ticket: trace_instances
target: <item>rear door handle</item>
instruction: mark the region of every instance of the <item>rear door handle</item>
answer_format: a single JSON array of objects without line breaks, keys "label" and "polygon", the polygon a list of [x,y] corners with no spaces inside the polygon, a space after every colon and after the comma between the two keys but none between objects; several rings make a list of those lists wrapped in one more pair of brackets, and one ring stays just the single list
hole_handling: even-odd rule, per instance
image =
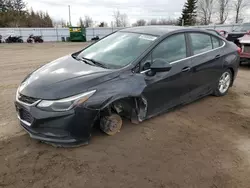
[{"label": "rear door handle", "polygon": [[219,59],[221,56],[222,55],[217,55],[216,54],[215,59]]},{"label": "rear door handle", "polygon": [[184,67],[182,70],[182,72],[188,72],[190,69],[190,67]]}]

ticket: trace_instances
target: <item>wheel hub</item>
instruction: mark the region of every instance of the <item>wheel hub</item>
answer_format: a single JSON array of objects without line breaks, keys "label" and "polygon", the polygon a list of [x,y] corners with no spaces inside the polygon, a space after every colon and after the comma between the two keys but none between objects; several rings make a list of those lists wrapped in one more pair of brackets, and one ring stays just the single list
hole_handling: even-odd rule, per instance
[{"label": "wheel hub", "polygon": [[218,88],[221,93],[225,93],[228,89],[230,85],[231,78],[229,73],[228,72],[224,72],[219,81],[219,88]]}]

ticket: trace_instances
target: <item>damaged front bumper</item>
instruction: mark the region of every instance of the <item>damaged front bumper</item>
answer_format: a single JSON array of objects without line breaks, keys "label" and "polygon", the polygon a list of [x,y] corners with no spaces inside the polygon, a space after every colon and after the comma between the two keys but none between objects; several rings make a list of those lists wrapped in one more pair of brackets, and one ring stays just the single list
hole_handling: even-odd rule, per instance
[{"label": "damaged front bumper", "polygon": [[45,111],[40,109],[35,106],[28,106],[15,101],[15,106],[17,111],[17,115],[21,125],[29,134],[33,138],[44,142],[62,146],[73,146],[78,145],[87,144],[91,136],[91,130],[97,116],[99,112],[98,110],[92,110],[84,108],[79,107],[66,112],[51,112]]}]

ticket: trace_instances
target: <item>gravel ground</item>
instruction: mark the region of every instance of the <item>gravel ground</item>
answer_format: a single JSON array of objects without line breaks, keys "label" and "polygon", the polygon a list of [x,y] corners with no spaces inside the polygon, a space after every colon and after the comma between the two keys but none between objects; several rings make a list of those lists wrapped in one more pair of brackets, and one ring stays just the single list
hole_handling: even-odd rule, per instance
[{"label": "gravel ground", "polygon": [[31,139],[20,127],[17,119],[13,103],[16,89],[24,77],[34,69],[56,58],[80,49],[87,44],[81,43],[45,43],[43,44],[0,44],[0,52],[1,56],[0,63],[0,135],[0,187],[12,187],[25,188],[29,187],[40,188],[51,187],[56,188],[81,187],[102,187],[106,188],[129,187],[189,188],[216,188],[233,187],[245,188],[250,187],[250,93],[250,66],[245,66],[240,68],[237,79],[227,96],[219,98],[210,96],[166,114],[148,120],[138,125],[134,125],[129,122],[125,122],[121,132],[113,136],[107,136],[96,130],[89,145],[83,147],[66,149],[53,147]]}]

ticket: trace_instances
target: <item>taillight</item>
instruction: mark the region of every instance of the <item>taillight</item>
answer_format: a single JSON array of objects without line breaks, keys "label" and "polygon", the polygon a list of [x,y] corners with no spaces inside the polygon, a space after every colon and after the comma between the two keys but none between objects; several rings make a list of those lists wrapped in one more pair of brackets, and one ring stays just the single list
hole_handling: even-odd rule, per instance
[{"label": "taillight", "polygon": [[239,46],[237,50],[237,51],[239,55],[242,53],[242,50]]}]

